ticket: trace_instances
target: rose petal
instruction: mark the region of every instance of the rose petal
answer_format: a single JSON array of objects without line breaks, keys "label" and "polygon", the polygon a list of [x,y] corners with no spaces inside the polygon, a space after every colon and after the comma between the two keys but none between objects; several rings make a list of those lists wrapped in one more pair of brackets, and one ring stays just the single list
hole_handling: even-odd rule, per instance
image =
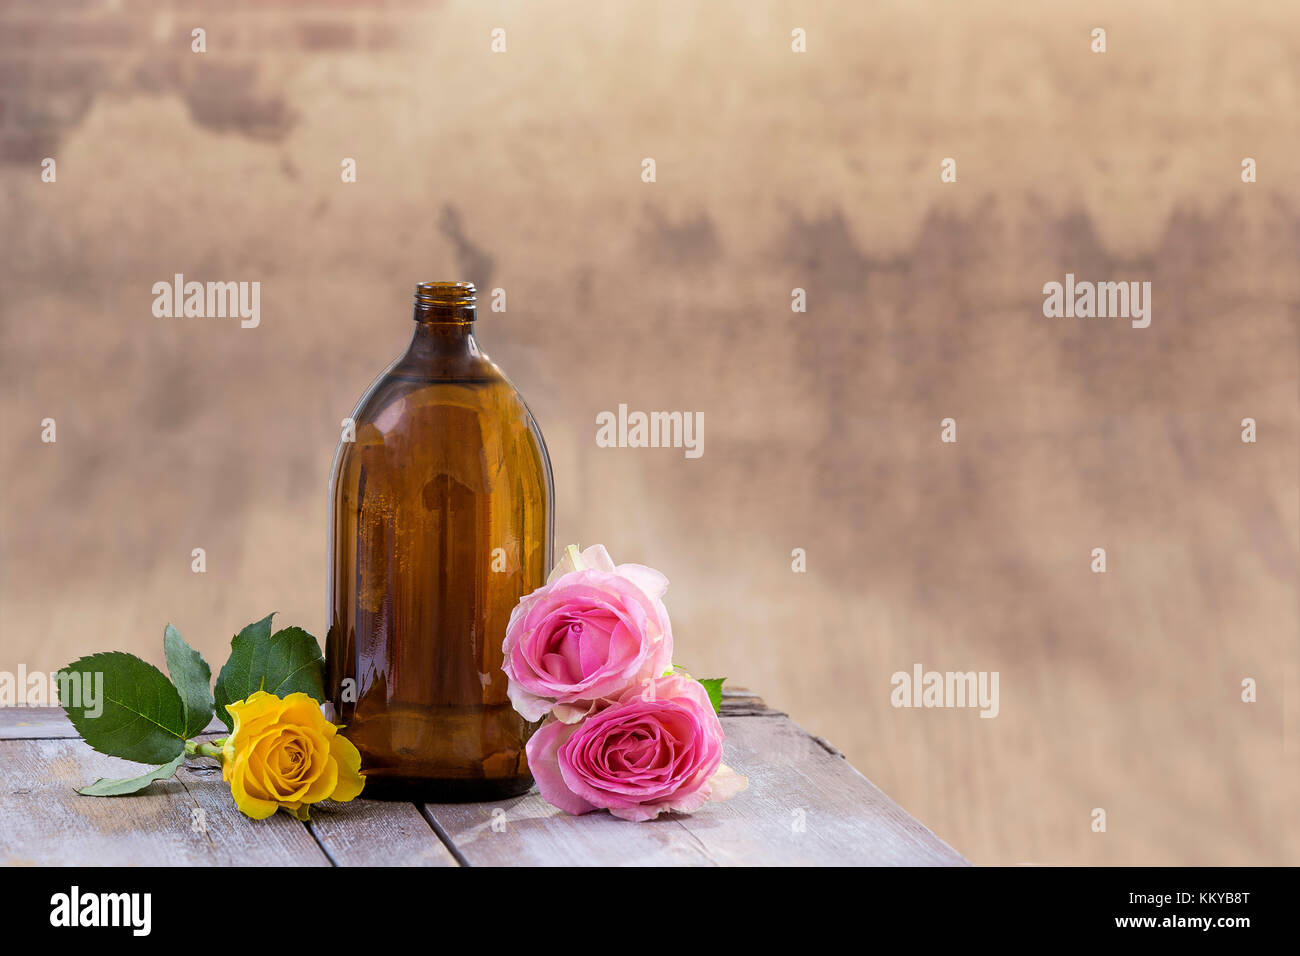
[{"label": "rose petal", "polygon": [[736,772],[725,764],[719,764],[716,772],[709,778],[708,785],[711,791],[710,799],[714,801],[726,800],[748,788],[748,778]]},{"label": "rose petal", "polygon": [[552,701],[533,694],[528,691],[518,682],[510,680],[507,687],[507,694],[515,710],[529,722],[540,720],[550,712],[553,706]]},{"label": "rose petal", "polygon": [[657,600],[663,597],[667,590],[669,581],[661,572],[647,566],[629,563],[620,565],[615,569],[618,574],[629,580],[641,590],[645,595],[653,600]]},{"label": "rose petal", "polygon": [[563,703],[554,705],[551,713],[558,721],[568,724],[575,723],[586,717],[594,707],[594,703],[589,702],[581,704]]},{"label": "rose petal", "polygon": [[548,721],[527,741],[526,752],[529,766],[543,798],[549,803],[565,812],[580,816],[597,808],[573,793],[566,784],[560,770],[558,759],[558,750],[572,735],[578,726]]},{"label": "rose petal", "polygon": [[[611,572],[615,571],[615,565],[603,545],[594,545],[580,552],[580,559],[586,568],[593,568],[597,570]],[[577,569],[568,548],[566,548],[547,579],[547,585],[551,584],[560,577]]]}]

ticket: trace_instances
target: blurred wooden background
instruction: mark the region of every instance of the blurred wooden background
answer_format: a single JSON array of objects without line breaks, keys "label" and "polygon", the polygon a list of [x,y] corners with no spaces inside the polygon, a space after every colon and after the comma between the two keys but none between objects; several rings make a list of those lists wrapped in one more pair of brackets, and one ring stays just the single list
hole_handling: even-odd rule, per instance
[{"label": "blurred wooden background", "polygon": [[[835,744],[888,794],[975,863],[1300,863],[1297,710],[1300,580],[1300,10],[1288,5],[988,3],[443,3],[402,0],[197,3],[0,1],[0,531],[0,670],[51,669],[92,650],[131,649],[158,663],[167,620],[219,665],[233,630],[267,613],[323,633],[328,472],[342,417],[409,336],[410,293],[417,279],[466,279],[507,290],[506,313],[482,312],[479,339],[527,396],[549,442],[557,484],[557,544],[605,542],[616,558],[663,568],[683,666],[746,684]],[[1065,276],[1153,282],[1153,323],[1043,318],[1041,286]],[[889,676],[912,668],[1000,671],[1001,714],[891,708]],[[618,407],[704,412],[705,454],[595,447],[595,415]],[[152,283],[186,278],[262,282],[261,327],[243,331],[233,319],[155,319]],[[939,443],[942,418],[958,420],[958,444]],[[807,289],[808,314],[791,314],[791,288]],[[1090,573],[1092,548],[1107,548],[1109,572]],[[1258,703],[1239,701],[1244,677],[1259,681]],[[1258,444],[1239,441],[1245,416],[1258,421]],[[940,183],[942,158],[956,158],[958,182]],[[792,28],[806,29],[808,53],[791,53]],[[1258,183],[1240,182],[1245,156],[1258,161]],[[807,549],[807,573],[791,572],[791,549]],[[1092,53],[1090,31],[1106,28],[1108,52]],[[194,27],[206,29],[207,53],[189,52]],[[57,183],[40,181],[42,158],[57,160]],[[343,158],[357,160],[357,183],[340,182]],[[43,418],[57,420],[57,443],[40,442]],[[1108,810],[1107,833],[1091,832],[1094,807]],[[207,573],[190,572],[193,548],[206,549]],[[656,159],[657,183],[641,182],[642,158]],[[506,53],[489,51],[494,27],[506,29]]]}]

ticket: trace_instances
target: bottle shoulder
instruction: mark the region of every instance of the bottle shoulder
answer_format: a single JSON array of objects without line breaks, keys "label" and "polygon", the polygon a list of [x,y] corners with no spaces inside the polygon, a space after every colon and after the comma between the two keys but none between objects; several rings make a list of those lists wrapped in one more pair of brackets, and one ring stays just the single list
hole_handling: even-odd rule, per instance
[{"label": "bottle shoulder", "polygon": [[360,398],[351,416],[356,424],[372,423],[384,416],[391,417],[394,404],[412,408],[434,405],[445,405],[480,409],[484,411],[506,411],[514,402],[527,409],[517,391],[496,365],[486,358],[449,367],[412,363],[403,356],[394,362],[373,381]]},{"label": "bottle shoulder", "polygon": [[542,433],[523,398],[499,367],[477,348],[470,354],[436,355],[405,353],[387,367],[368,387],[356,405],[335,452],[331,481],[332,495],[355,488],[366,471],[372,486],[381,474],[395,475],[402,472],[451,475],[464,487],[488,489],[508,486],[513,482],[536,482],[539,488],[550,488],[552,479],[549,456]]},{"label": "bottle shoulder", "polygon": [[[454,435],[459,443],[494,445],[501,442],[533,444],[543,458],[548,458],[542,433],[522,395],[496,365],[484,356],[471,367],[458,369],[455,374],[438,374],[443,371],[425,364],[413,366],[399,359],[377,377],[359,400],[351,416],[354,441],[364,444],[386,444],[404,437],[418,442],[443,442]],[[350,441],[343,440],[341,451],[346,455]]]}]

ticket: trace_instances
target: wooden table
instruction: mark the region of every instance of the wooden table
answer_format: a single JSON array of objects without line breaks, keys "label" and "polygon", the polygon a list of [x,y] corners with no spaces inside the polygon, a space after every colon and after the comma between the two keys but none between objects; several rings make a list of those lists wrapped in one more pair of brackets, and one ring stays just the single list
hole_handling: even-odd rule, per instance
[{"label": "wooden table", "polygon": [[11,865],[497,865],[967,865],[967,861],[888,798],[826,742],[811,735],[746,691],[727,691],[721,715],[726,733],[725,762],[750,778],[748,790],[724,803],[710,804],[694,815],[672,815],[636,825],[599,812],[573,818],[547,805],[536,792],[496,803],[423,805],[362,800],[314,807],[308,824],[283,813],[257,823],[240,815],[215,764],[184,766],[173,780],[155,783],[144,794],[115,798],[82,797],[73,791],[101,777],[128,777],[140,772],[136,764],[95,753],[79,739],[60,708],[0,708],[0,863]]}]

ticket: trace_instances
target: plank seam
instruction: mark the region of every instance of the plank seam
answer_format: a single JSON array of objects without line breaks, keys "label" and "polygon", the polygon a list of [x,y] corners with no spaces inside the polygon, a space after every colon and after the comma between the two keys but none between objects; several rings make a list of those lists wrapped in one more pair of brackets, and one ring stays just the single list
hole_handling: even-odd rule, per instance
[{"label": "plank seam", "polygon": [[340,864],[322,840],[317,832],[311,820],[301,821],[301,822],[313,840],[329,862],[331,867],[339,868]]},{"label": "plank seam", "polygon": [[[193,805],[191,812],[201,806],[197,798],[191,790],[181,774],[180,770],[187,770],[187,767],[182,766],[174,776],[173,779],[180,783],[185,792],[187,797]],[[215,854],[216,851],[216,844],[206,826],[202,829],[202,834]]]},{"label": "plank seam", "polygon": [[473,865],[464,854],[454,843],[450,836],[437,820],[427,804],[417,804],[417,808],[431,828],[460,866],[469,867]]}]

